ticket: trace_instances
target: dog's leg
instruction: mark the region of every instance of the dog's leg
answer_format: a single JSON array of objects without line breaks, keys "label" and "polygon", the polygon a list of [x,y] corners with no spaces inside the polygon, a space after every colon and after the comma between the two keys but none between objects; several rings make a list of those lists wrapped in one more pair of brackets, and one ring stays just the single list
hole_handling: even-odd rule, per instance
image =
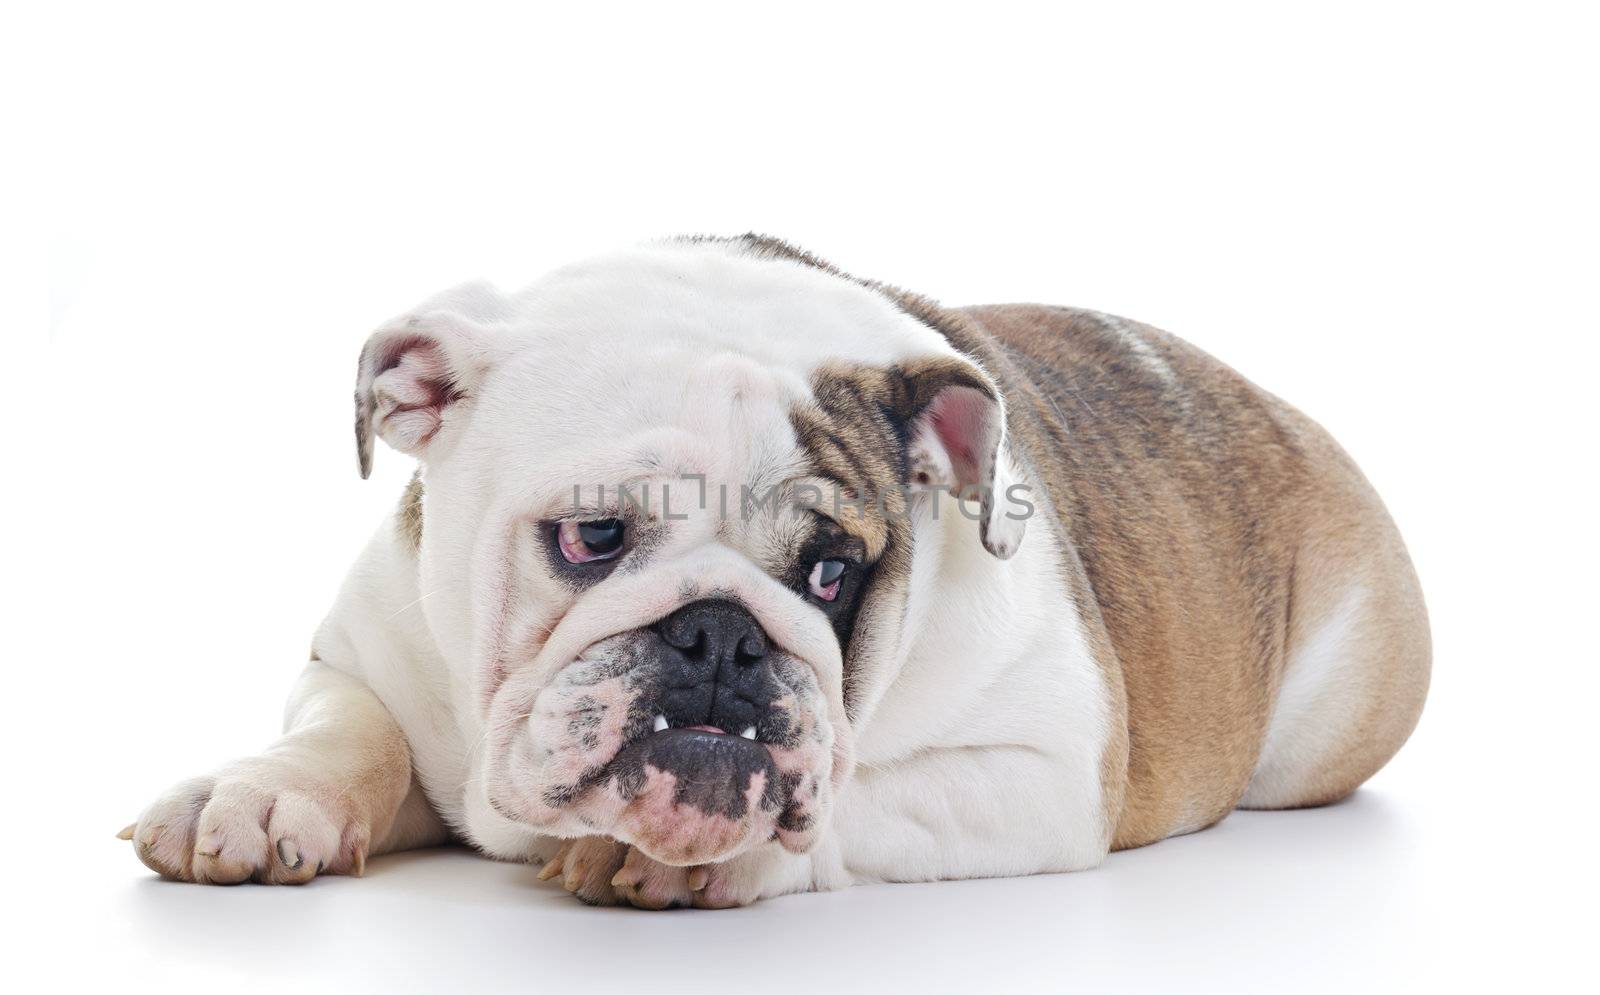
[{"label": "dog's leg", "polygon": [[441,842],[449,835],[413,780],[409,748],[401,730],[379,699],[363,683],[314,659],[300,679],[288,704],[285,735],[263,754],[229,764],[213,774],[180,783],[151,805],[125,834],[144,863],[167,878],[204,883],[304,883],[320,873],[361,875],[367,857],[383,852]]},{"label": "dog's leg", "polygon": [[691,892],[687,903],[704,908],[725,908],[790,893],[846,887],[851,883],[925,881],[1079,870],[1099,865],[1109,851],[1111,826],[1105,815],[1096,762],[1051,755],[1031,746],[991,746],[933,749],[906,760],[880,766],[859,766],[835,805],[830,825],[811,852],[798,856],[770,843],[720,864],[707,865],[688,881]]},{"label": "dog's leg", "polygon": [[677,907],[726,908],[745,905],[762,898],[812,890],[819,886],[812,880],[810,855],[794,855],[770,842],[722,863],[687,866],[666,865],[649,858],[642,851],[604,836],[565,841],[560,849],[545,865],[539,877],[545,881],[557,877],[567,890],[589,905],[632,905],[640,909],[658,910]]},{"label": "dog's leg", "polygon": [[858,767],[851,784],[840,795],[828,835],[848,879],[858,881],[912,881],[1011,876],[1085,869],[1099,864],[1109,851],[1111,826],[1104,813],[1097,762],[1050,755],[1035,748],[1019,746],[974,746],[937,749],[882,767]]}]

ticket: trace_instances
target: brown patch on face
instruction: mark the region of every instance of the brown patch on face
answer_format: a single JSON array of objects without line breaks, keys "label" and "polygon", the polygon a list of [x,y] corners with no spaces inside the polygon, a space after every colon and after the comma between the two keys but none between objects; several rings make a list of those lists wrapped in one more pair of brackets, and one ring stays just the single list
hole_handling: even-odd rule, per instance
[{"label": "brown patch on face", "polygon": [[[864,540],[872,557],[882,554],[889,532],[884,520],[906,516],[907,487],[916,482],[911,448],[913,425],[943,391],[958,386],[993,397],[992,387],[972,364],[954,357],[927,357],[886,368],[841,362],[825,365],[812,376],[813,401],[790,412],[799,444],[817,474],[841,484],[847,496],[840,523]],[[953,458],[976,464],[982,458],[978,453],[956,453]]]},{"label": "brown patch on face", "polygon": [[992,395],[990,385],[971,364],[955,357],[927,357],[888,368],[840,361],[820,368],[811,378],[812,400],[790,412],[798,443],[815,476],[834,482],[840,490],[840,501],[825,512],[861,541],[874,568],[840,637],[846,663],[844,682],[847,710],[855,705],[866,652],[877,647],[878,639],[856,640],[856,631],[880,636],[885,626],[894,626],[904,599],[905,576],[910,569],[911,532],[907,499],[916,469],[911,449],[913,425],[942,391],[959,386]]},{"label": "brown patch on face", "polygon": [[403,493],[396,517],[396,527],[400,535],[414,552],[420,550],[422,538],[423,516],[423,486],[420,469],[414,473]]}]

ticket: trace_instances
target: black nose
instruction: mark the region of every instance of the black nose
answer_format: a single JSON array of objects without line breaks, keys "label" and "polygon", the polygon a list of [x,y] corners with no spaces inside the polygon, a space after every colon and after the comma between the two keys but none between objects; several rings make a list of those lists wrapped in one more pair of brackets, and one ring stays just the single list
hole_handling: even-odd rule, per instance
[{"label": "black nose", "polygon": [[711,724],[735,734],[757,721],[776,695],[776,687],[767,658],[768,638],[757,620],[743,607],[727,600],[702,600],[685,605],[655,626],[662,643],[663,710],[674,726]]},{"label": "black nose", "polygon": [[680,651],[687,657],[701,660],[720,669],[726,664],[743,665],[753,664],[765,656],[767,648],[765,633],[750,613],[736,603],[720,600],[707,600],[690,603],[658,623],[658,630],[668,645]]}]

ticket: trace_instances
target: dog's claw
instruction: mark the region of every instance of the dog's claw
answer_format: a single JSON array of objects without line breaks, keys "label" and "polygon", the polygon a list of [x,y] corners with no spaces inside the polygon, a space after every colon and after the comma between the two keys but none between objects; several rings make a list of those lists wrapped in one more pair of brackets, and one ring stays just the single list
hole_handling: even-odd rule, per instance
[{"label": "dog's claw", "polygon": [[136,824],[130,824],[121,830],[116,834],[116,838],[120,840],[129,841],[133,840],[136,827]]},{"label": "dog's claw", "polygon": [[574,863],[566,866],[562,885],[570,892],[576,893],[582,883],[586,870],[586,865]]},{"label": "dog's claw", "polygon": [[700,891],[705,888],[709,880],[709,870],[703,866],[693,868],[688,872],[687,885],[690,891]]},{"label": "dog's claw", "polygon": [[636,860],[627,859],[611,879],[610,883],[613,888],[634,888],[640,885],[644,879],[642,868]]},{"label": "dog's claw", "polygon": [[541,881],[548,881],[560,875],[563,869],[563,861],[559,856],[552,858],[546,862],[537,875],[537,879]]}]

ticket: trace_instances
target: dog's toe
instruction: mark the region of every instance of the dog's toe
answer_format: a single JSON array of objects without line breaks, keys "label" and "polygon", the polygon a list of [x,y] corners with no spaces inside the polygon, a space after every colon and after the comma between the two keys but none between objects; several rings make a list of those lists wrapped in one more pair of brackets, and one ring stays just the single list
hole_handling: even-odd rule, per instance
[{"label": "dog's toe", "polygon": [[132,841],[140,861],[163,877],[200,883],[235,884],[250,881],[278,884],[302,884],[323,873],[362,873],[370,835],[365,825],[354,820],[335,802],[324,799],[337,795],[310,784],[303,791],[288,776],[280,777],[257,766],[230,775],[196,778],[174,787],[148,809],[131,829],[118,835]]}]

